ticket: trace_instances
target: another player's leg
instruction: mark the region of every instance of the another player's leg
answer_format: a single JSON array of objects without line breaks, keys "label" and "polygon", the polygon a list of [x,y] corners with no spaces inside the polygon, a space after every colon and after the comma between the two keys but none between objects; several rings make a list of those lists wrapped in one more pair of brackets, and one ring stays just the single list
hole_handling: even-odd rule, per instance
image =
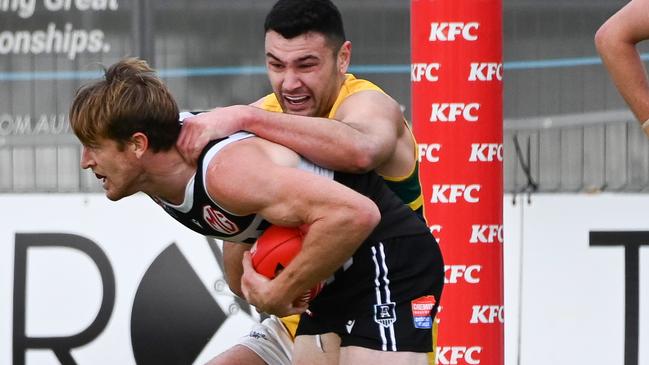
[{"label": "another player's leg", "polygon": [[356,346],[349,346],[347,347],[342,347],[340,351],[340,365],[366,364],[379,365],[428,365],[428,353],[408,352],[391,352],[375,350]]},{"label": "another player's leg", "polygon": [[278,317],[271,316],[253,327],[247,335],[242,337],[238,344],[217,356],[205,365],[290,365],[293,348],[292,336],[282,323]]},{"label": "another player's leg", "polygon": [[235,346],[218,355],[207,363],[206,365],[269,365],[253,351],[242,345],[235,345]]},{"label": "another player's leg", "polygon": [[294,365],[318,365],[339,364],[340,352],[340,337],[332,332],[320,335],[303,335],[297,336],[294,343],[293,362]]}]

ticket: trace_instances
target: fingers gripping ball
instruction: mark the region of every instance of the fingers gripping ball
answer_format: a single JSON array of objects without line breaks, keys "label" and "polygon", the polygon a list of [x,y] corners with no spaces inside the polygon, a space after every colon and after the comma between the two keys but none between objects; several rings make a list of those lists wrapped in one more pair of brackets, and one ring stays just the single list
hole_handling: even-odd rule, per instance
[{"label": "fingers gripping ball", "polygon": [[[273,225],[264,231],[250,251],[253,268],[259,273],[271,279],[275,278],[292,260],[301,250],[304,234],[299,228],[284,227]],[[311,301],[319,294],[323,287],[323,283],[320,283],[307,292],[301,299],[307,301]]]}]

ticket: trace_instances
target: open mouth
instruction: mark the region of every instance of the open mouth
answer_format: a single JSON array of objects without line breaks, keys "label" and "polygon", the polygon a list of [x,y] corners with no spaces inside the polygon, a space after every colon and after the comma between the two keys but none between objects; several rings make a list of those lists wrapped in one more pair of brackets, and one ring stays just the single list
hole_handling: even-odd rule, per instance
[{"label": "open mouth", "polygon": [[309,100],[309,96],[286,96],[285,94],[284,98],[288,104],[293,105],[301,105],[305,103],[305,102]]},{"label": "open mouth", "polygon": [[96,178],[103,181],[101,182],[104,183],[106,182],[106,176],[105,176],[95,173]]}]

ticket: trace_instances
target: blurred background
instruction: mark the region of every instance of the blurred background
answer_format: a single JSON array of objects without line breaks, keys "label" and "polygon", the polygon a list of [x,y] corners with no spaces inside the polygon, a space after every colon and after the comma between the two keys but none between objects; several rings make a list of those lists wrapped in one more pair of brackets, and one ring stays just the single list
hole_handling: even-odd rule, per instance
[{"label": "blurred background", "polygon": [[[82,83],[99,76],[100,65],[109,65],[124,56],[139,56],[146,59],[160,71],[183,110],[202,110],[218,106],[251,102],[270,91],[263,67],[263,19],[273,0],[190,0],[186,1],[118,0],[93,2],[95,9],[78,9],[73,1],[1,1],[0,71],[0,192],[61,192],[98,191],[97,182],[78,168],[79,149],[67,126],[67,111],[74,92]],[[643,191],[649,184],[649,156],[644,137],[605,73],[593,46],[594,32],[603,21],[626,2],[616,0],[504,0],[504,41],[505,191],[516,192],[535,187],[542,192],[614,191]],[[410,106],[409,2],[401,0],[344,0],[339,4],[353,48],[352,72],[377,83],[404,106],[407,114]]]},{"label": "blurred background", "polygon": [[[201,364],[231,344],[260,316],[225,292],[219,265],[219,244],[178,227],[146,197],[138,196],[110,204],[94,175],[79,168],[80,146],[68,127],[67,112],[77,87],[102,75],[101,68],[129,55],[147,59],[159,72],[183,110],[204,110],[214,107],[254,101],[271,91],[264,70],[263,19],[275,0],[0,0],[0,261],[0,292],[14,300],[0,301],[0,364],[147,364],[152,363]],[[649,253],[638,244],[632,247],[595,247],[588,233],[605,230],[647,230],[644,212],[649,201],[649,143],[606,74],[592,41],[597,27],[627,2],[622,0],[503,0],[504,42],[504,209],[505,336],[506,364],[640,364],[649,362],[649,285]],[[348,38],[353,42],[352,73],[375,82],[401,104],[410,120],[410,75],[409,0],[338,0]],[[69,359],[29,343],[25,337],[54,338],[79,334],[101,317],[104,321],[93,334],[84,333]],[[479,364],[471,355],[454,362],[446,352],[439,364]],[[163,327],[174,311],[187,313],[190,319]],[[96,245],[108,258],[100,260]],[[49,237],[53,231],[67,236]],[[172,267],[176,277],[166,277]]]}]

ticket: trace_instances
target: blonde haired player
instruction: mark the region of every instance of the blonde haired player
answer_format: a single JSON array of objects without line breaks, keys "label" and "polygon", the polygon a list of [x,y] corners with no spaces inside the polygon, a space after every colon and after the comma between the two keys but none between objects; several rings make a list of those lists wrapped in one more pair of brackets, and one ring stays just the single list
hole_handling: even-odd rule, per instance
[{"label": "blonde haired player", "polygon": [[[145,62],[135,59],[124,59],[106,70],[105,78],[83,86],[76,94],[70,111],[70,124],[82,144],[81,166],[94,171],[110,200],[119,200],[139,192],[146,193],[177,221],[196,232],[219,239],[232,241],[247,249],[270,224],[291,227],[307,227],[301,249],[288,265],[271,281],[253,270],[249,253],[243,254],[241,288],[247,301],[264,312],[281,316],[301,313],[297,329],[292,362],[296,364],[396,364],[423,365],[432,347],[431,327],[443,286],[443,262],[439,248],[425,223],[396,196],[374,172],[351,174],[321,168],[287,148],[243,131],[212,142],[204,149],[196,166],[185,161],[174,146],[185,114],[179,116],[175,102],[165,86]],[[303,293],[326,280],[323,290],[309,303],[302,301]],[[327,339],[319,357],[311,350],[318,339]]]}]

